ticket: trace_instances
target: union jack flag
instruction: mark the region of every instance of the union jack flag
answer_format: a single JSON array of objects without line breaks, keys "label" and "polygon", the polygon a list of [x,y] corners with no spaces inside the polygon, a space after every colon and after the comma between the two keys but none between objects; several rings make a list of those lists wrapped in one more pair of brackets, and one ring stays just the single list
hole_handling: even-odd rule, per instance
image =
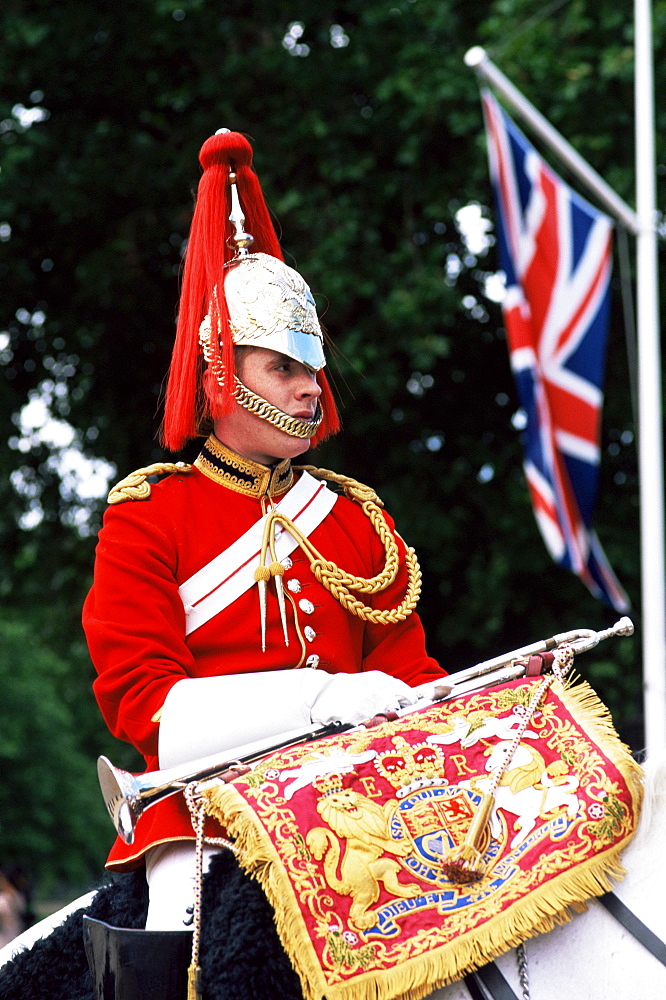
[{"label": "union jack flag", "polygon": [[595,596],[618,610],[628,609],[628,599],[610,567],[591,524],[597,495],[603,379],[610,300],[612,222],[568,187],[542,159],[488,91],[482,94],[488,142],[491,177],[495,191],[500,265],[507,279],[503,310],[512,367],[526,421],[524,436],[524,467],[538,526],[553,560],[576,573]]}]

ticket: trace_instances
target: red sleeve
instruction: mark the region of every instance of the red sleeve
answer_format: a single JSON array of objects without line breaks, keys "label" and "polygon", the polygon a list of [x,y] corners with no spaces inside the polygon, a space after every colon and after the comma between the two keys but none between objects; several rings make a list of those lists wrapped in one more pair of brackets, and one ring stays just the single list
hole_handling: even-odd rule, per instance
[{"label": "red sleeve", "polygon": [[[155,719],[171,687],[183,678],[223,672],[257,670],[256,596],[249,593],[207,632],[202,628],[194,645],[185,641],[185,617],[177,580],[186,578],[225,546],[223,537],[209,537],[220,527],[210,523],[211,509],[208,481],[203,479],[184,492],[172,478],[154,489],[149,501],[130,502],[107,509],[97,549],[93,586],[84,606],[83,622],[92,659],[98,675],[93,688],[101,711],[112,735],[131,743],[146,756],[156,756],[159,725]],[[324,618],[332,670],[382,670],[413,685],[444,674],[436,662],[427,655],[421,622],[414,612],[403,622],[375,625],[355,618],[327,595],[334,608]],[[332,553],[342,567],[364,576],[374,576],[385,563],[384,547],[360,506],[342,498],[320,528],[325,554]],[[403,542],[399,541],[401,564],[396,580],[388,589],[367,602],[378,608],[394,608],[402,602],[407,584]],[[261,669],[278,669],[289,665],[290,652],[279,642],[264,660]],[[233,532],[243,530],[238,503],[225,517]],[[243,517],[254,518],[255,512],[243,506]],[[251,607],[253,617],[249,625],[245,617]],[[199,502],[190,494],[203,490]],[[207,530],[198,531],[197,524],[207,525]]]},{"label": "red sleeve", "polygon": [[98,674],[93,689],[102,714],[113,735],[134,745],[145,755],[155,755],[157,750],[158,723],[153,720],[174,683],[192,673],[193,657],[184,640],[184,610],[178,592],[174,569],[177,559],[172,534],[146,513],[143,503],[127,503],[107,510],[97,549],[93,586],[84,605],[83,622],[91,656]]},{"label": "red sleeve", "polygon": [[[427,654],[424,630],[418,614],[414,611],[405,619],[394,624],[374,624],[368,621],[364,633],[362,670],[380,670],[397,677],[412,686],[442,677],[446,674],[437,661]],[[386,520],[397,539],[400,555],[400,567],[394,583],[369,602],[374,608],[385,609],[398,607],[404,599],[408,585],[408,571],[405,559],[405,544],[395,530],[393,519],[384,511]],[[373,530],[373,541],[375,572],[379,571],[384,564],[385,556],[383,547]]]}]

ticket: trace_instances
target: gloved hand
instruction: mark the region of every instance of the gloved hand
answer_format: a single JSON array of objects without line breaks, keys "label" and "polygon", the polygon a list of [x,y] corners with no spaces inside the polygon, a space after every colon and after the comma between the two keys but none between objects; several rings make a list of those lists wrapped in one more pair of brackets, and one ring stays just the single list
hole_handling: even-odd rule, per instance
[{"label": "gloved hand", "polygon": [[368,720],[377,714],[389,711],[395,711],[416,703],[419,693],[403,682],[389,675],[379,671],[369,671],[364,673],[329,675],[326,682],[317,692],[310,705],[311,721],[320,724],[326,724],[339,720],[343,722],[356,724]]},{"label": "gloved hand", "polygon": [[213,753],[224,752],[257,740],[281,735],[290,730],[310,725],[310,705],[315,694],[326,680],[326,676],[318,671],[297,669],[199,678],[187,678],[179,681],[170,689],[162,709],[159,732],[159,762],[161,768],[176,766]]}]

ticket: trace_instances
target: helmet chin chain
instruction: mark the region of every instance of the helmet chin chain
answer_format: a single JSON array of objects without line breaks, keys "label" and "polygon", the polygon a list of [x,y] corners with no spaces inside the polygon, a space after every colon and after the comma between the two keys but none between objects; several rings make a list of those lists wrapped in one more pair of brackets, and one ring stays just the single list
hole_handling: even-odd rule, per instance
[{"label": "helmet chin chain", "polygon": [[[312,438],[316,432],[323,418],[323,410],[318,401],[315,414],[312,420],[306,420],[288,415],[252,391],[239,380],[237,376],[234,376],[234,397],[238,403],[250,412],[291,436],[302,439]],[[214,368],[216,379],[220,382],[220,377]]]}]

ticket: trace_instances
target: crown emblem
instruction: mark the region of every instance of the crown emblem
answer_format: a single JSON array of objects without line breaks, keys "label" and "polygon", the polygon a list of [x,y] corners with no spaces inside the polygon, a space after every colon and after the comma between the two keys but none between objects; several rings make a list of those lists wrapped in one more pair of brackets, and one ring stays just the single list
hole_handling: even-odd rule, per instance
[{"label": "crown emblem", "polygon": [[429,744],[424,742],[412,745],[400,734],[392,738],[393,748],[377,755],[374,765],[379,774],[397,789],[397,798],[400,799],[418,789],[437,784],[447,784],[444,774],[445,757],[439,746]]},{"label": "crown emblem", "polygon": [[341,792],[343,789],[343,777],[341,773],[331,773],[316,778],[313,784],[316,789],[322,798]]}]

